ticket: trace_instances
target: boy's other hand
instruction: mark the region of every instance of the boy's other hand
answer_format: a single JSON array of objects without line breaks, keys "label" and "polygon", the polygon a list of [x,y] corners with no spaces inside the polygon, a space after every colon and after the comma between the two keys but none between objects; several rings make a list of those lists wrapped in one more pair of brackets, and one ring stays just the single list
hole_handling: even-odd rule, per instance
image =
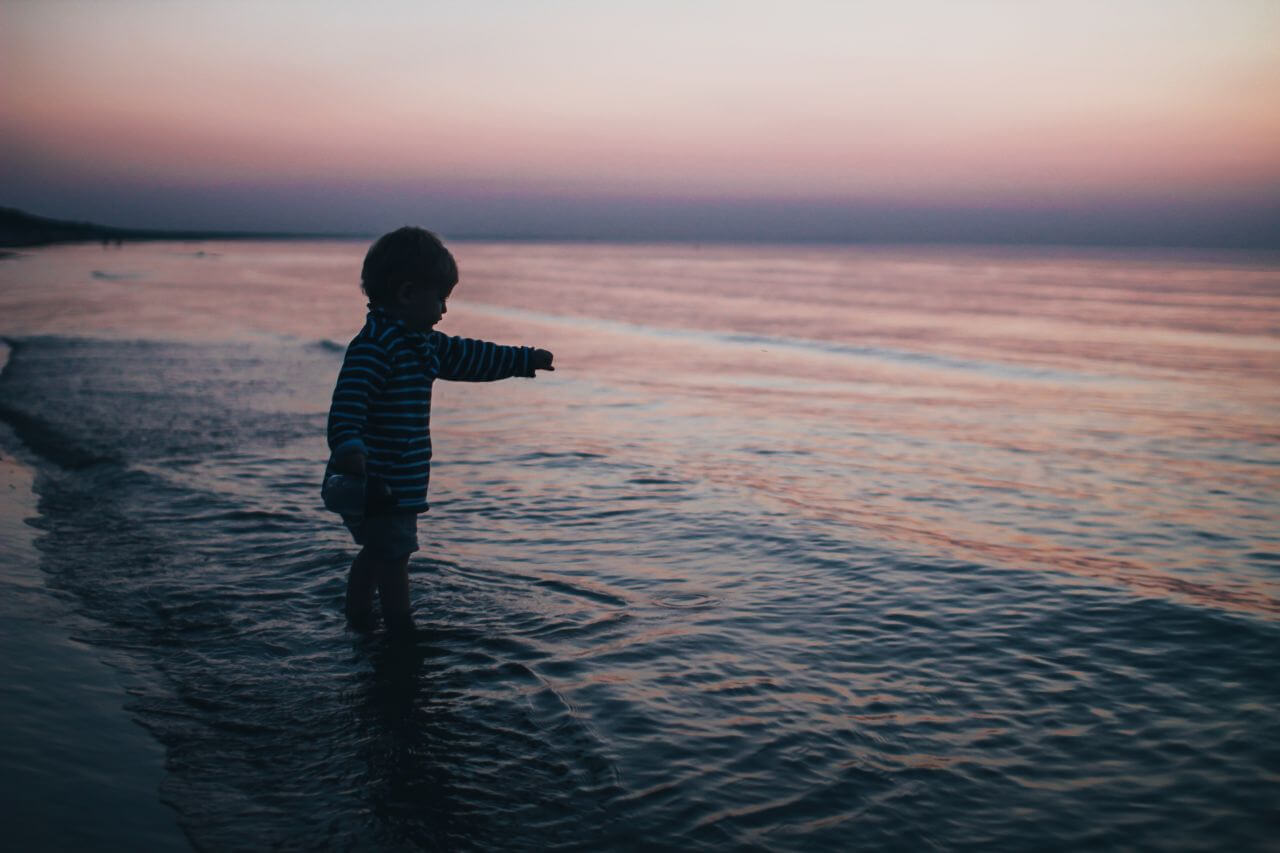
[{"label": "boy's other hand", "polygon": [[555,369],[552,364],[554,356],[551,352],[540,349],[535,349],[533,353],[533,366],[534,370],[541,370],[554,371]]},{"label": "boy's other hand", "polygon": [[365,462],[365,455],[357,451],[353,451],[333,459],[332,468],[335,472],[347,475],[363,477],[366,473]]}]

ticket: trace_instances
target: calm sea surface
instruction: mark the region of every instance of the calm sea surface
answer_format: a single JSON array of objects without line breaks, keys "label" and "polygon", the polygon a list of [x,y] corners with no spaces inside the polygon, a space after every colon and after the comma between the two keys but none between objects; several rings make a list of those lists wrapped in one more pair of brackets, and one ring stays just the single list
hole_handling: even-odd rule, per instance
[{"label": "calm sea surface", "polygon": [[410,573],[422,636],[407,649],[345,631],[341,603],[353,545],[318,501],[327,405],[344,347],[364,319],[358,277],[364,242],[65,246],[0,260],[0,330],[12,348],[0,385],[0,413],[35,466],[37,553],[51,593],[72,604],[80,637],[125,680],[130,714],[164,749],[163,799],[197,848],[496,849],[1267,849],[1280,831],[1280,257],[1263,255],[1012,249],[455,244],[463,276],[442,331],[553,349],[558,370],[534,380],[436,385],[432,503]]}]

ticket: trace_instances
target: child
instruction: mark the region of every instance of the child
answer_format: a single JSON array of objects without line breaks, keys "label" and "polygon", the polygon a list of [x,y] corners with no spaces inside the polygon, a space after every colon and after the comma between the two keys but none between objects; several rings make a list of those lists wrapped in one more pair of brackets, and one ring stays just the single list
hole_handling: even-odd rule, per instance
[{"label": "child", "polygon": [[380,592],[382,614],[390,632],[402,634],[413,632],[407,570],[409,555],[417,550],[416,515],[426,511],[431,444],[429,426],[431,392],[434,379],[489,381],[515,376],[533,377],[536,370],[553,370],[551,352],[446,336],[432,328],[446,312],[445,303],[459,279],[454,258],[435,235],[421,228],[405,227],[380,237],[367,252],[362,271],[362,288],[370,303],[365,325],[349,345],[333,394],[327,433],[331,457],[325,473],[325,506],[343,513],[343,520],[362,549],[351,566],[346,595],[346,617],[355,630],[372,629],[374,587]]}]

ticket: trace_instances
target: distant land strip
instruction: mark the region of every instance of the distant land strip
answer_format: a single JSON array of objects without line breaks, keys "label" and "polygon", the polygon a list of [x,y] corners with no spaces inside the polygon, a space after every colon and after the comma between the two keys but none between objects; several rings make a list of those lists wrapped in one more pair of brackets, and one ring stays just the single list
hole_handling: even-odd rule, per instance
[{"label": "distant land strip", "polygon": [[354,235],[337,234],[231,231],[135,229],[106,226],[90,223],[59,220],[39,216],[12,208],[0,207],[0,248],[34,247],[66,243],[93,242],[116,243],[130,241],[271,240],[329,239],[350,237]]}]

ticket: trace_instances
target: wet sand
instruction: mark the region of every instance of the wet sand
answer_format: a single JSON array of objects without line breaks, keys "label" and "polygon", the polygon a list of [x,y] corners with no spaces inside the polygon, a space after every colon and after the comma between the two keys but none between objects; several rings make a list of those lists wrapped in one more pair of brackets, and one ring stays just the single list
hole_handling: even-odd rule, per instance
[{"label": "wet sand", "polygon": [[4,768],[1,801],[6,841],[13,850],[79,850],[102,849],[172,851],[191,849],[170,808],[159,801],[159,786],[164,774],[164,751],[124,710],[128,699],[118,674],[99,661],[92,648],[75,640],[77,626],[85,621],[49,586],[40,566],[35,541],[39,533],[25,521],[37,515],[32,469],[11,453],[17,441],[7,427],[0,427],[0,615],[6,628],[0,632],[0,682],[6,686],[0,704],[0,762]]}]

